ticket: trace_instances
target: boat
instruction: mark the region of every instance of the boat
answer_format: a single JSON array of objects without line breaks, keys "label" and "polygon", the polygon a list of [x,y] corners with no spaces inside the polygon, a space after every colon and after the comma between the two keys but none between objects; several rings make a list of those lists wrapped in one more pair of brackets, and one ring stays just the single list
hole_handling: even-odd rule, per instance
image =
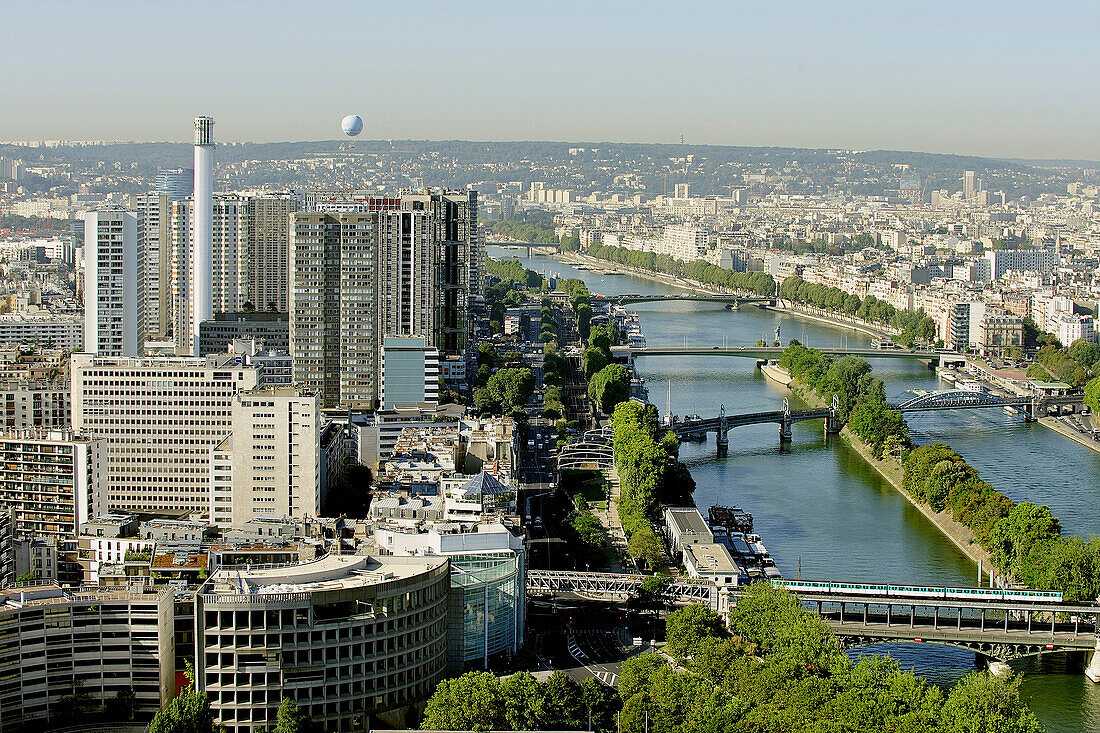
[{"label": "boat", "polygon": [[939,375],[941,379],[950,383],[955,383],[956,377],[954,373],[950,372],[944,372]]},{"label": "boat", "polygon": [[985,385],[981,382],[977,380],[958,380],[956,383],[957,389],[962,391],[979,392],[986,392],[988,391]]},{"label": "boat", "polygon": [[1010,406],[1004,406],[1002,411],[1006,414],[1013,415],[1019,415],[1020,411],[1016,407]]},{"label": "boat", "polygon": [[708,509],[708,523],[713,527],[722,527],[745,534],[751,534],[753,530],[753,516],[739,507],[714,505]]}]

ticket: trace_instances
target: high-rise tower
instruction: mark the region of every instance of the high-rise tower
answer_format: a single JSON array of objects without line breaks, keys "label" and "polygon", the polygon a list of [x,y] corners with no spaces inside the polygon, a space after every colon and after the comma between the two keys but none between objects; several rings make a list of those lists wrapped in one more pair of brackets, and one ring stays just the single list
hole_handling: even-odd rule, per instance
[{"label": "high-rise tower", "polygon": [[207,116],[195,117],[193,245],[190,254],[190,269],[191,290],[189,328],[190,343],[194,354],[199,354],[198,324],[212,317],[212,295],[211,288],[213,277],[212,267],[213,251],[213,160],[214,150],[213,131],[214,119]]}]

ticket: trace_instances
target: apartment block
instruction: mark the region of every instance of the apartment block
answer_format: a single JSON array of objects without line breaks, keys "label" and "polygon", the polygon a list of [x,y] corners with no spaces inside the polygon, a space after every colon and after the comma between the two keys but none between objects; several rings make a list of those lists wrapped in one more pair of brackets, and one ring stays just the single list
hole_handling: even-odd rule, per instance
[{"label": "apartment block", "polygon": [[82,353],[71,356],[73,430],[106,441],[107,502],[112,510],[176,510],[205,511],[209,508],[212,451],[232,430],[232,404],[237,393],[257,388],[257,370],[229,355],[200,358],[104,358]]},{"label": "apartment block", "polygon": [[105,444],[103,440],[95,440],[58,431],[8,430],[0,433],[0,508],[11,510],[15,537],[27,538],[38,536],[75,537],[89,518],[106,511]]},{"label": "apartment block", "polygon": [[172,591],[165,589],[146,592],[110,589],[67,591],[50,584],[12,589],[0,589],[0,725],[4,731],[45,725],[50,718],[73,709],[65,700],[78,687],[98,704],[109,700],[121,691],[134,690],[137,716],[150,717],[175,695],[175,642]]},{"label": "apartment block", "polygon": [[0,429],[9,428],[45,428],[68,429],[71,424],[71,395],[69,385],[64,382],[23,380],[19,381],[0,382]]},{"label": "apartment block", "polygon": [[107,207],[85,214],[85,300],[84,347],[88,352],[108,356],[135,356],[139,354],[144,333],[144,314],[141,294],[144,289],[144,267],[139,246],[137,218],[134,213],[120,207]]}]

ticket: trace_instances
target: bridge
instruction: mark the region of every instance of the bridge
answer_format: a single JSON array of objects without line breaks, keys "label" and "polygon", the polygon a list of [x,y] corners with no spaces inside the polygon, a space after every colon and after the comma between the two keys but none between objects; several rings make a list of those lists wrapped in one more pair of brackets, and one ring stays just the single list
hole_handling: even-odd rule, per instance
[{"label": "bridge", "polygon": [[685,294],[650,295],[630,294],[604,296],[600,295],[592,295],[591,300],[592,304],[605,303],[620,305],[624,305],[644,303],[676,301],[718,303],[737,308],[741,303],[755,303],[769,305],[775,305],[775,298],[763,296],[748,296],[733,294]]},{"label": "bridge", "polygon": [[[728,431],[733,428],[754,424],[773,423],[780,425],[780,442],[791,442],[793,423],[823,418],[826,433],[835,434],[843,427],[840,417],[838,400],[836,395],[828,407],[801,409],[791,409],[789,401],[784,399],[782,410],[727,415],[723,406],[718,417],[680,420],[672,422],[670,428],[679,439],[702,439],[710,431],[717,434],[717,451],[720,457],[728,451]],[[1052,408],[1059,412],[1066,406],[1078,407],[1083,401],[1083,395],[1042,395],[1003,397],[984,392],[961,390],[949,390],[926,393],[900,403],[887,404],[889,409],[902,413],[1013,407],[1019,409],[1029,422],[1049,413]]]},{"label": "bridge", "polygon": [[[805,608],[818,612],[847,647],[888,642],[941,644],[969,649],[999,662],[1058,651],[1096,652],[1100,650],[1097,633],[1100,605],[950,598],[873,592],[845,595],[826,592],[800,591],[796,593]],[[638,592],[648,575],[532,570],[527,573],[526,591],[530,595],[572,595],[611,602],[623,602]],[[664,590],[664,599],[671,604],[702,603],[722,613],[730,612],[745,588],[739,586],[720,586],[708,579],[672,578]],[[1094,681],[1100,681],[1100,654],[1096,654],[1085,673]]]},{"label": "bridge", "polygon": [[[642,356],[718,356],[763,359],[778,359],[786,349],[782,347],[731,346],[657,346],[636,347],[635,346],[611,346],[611,353],[615,360],[630,363],[635,359]],[[836,356],[858,356],[863,358],[884,359],[904,359],[925,361],[934,366],[939,364],[941,358],[954,355],[931,351],[909,351],[898,349],[824,347],[814,348],[821,353]]]},{"label": "bridge", "polygon": [[609,425],[599,429],[586,431],[581,438],[565,445],[559,453],[557,460],[557,470],[608,470],[613,464],[614,457],[613,453],[612,430]]}]

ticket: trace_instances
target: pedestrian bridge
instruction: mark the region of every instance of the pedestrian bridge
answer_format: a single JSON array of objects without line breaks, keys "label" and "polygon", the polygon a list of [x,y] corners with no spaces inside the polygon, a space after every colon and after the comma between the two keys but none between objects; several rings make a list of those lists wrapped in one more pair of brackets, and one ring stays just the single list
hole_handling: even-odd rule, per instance
[{"label": "pedestrian bridge", "polygon": [[[642,347],[621,345],[610,347],[614,360],[630,362],[639,357],[698,356],[715,356],[766,359],[778,359],[786,349],[785,347],[764,346],[648,346]],[[954,355],[931,351],[910,351],[895,349],[825,347],[816,350],[824,354],[836,356],[858,356],[863,358],[917,360],[928,362],[934,366],[939,364],[942,357],[950,358]]]},{"label": "pedestrian bridge", "polygon": [[[795,594],[806,608],[820,614],[847,647],[890,642],[939,644],[964,648],[1001,661],[1059,651],[1096,652],[1099,605],[1081,604],[929,597],[895,592],[844,594],[798,590]],[[612,602],[623,602],[638,592],[648,575],[532,570],[527,573],[527,594],[532,595],[569,594]],[[667,602],[679,604],[703,603],[724,613],[736,605],[744,587],[719,586],[707,579],[671,578],[663,594]]]}]

